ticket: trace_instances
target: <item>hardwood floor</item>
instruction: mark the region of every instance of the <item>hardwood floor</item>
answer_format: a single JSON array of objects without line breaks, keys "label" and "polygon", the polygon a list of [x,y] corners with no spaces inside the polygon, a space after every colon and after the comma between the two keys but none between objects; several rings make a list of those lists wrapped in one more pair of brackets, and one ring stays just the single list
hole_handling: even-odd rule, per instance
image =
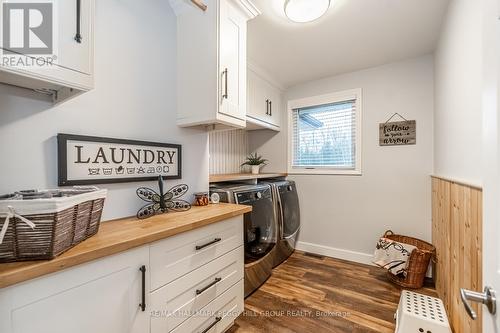
[{"label": "hardwood floor", "polygon": [[[236,320],[235,325],[227,332],[232,333],[254,332],[301,333],[343,332],[350,333],[393,333],[395,329],[394,314],[398,305],[401,289],[388,281],[385,276],[386,271],[376,267],[325,257],[319,257],[299,252],[295,252],[287,261],[275,269],[272,275],[262,287],[245,300],[245,312]],[[436,297],[434,289],[423,288],[418,291]]]}]

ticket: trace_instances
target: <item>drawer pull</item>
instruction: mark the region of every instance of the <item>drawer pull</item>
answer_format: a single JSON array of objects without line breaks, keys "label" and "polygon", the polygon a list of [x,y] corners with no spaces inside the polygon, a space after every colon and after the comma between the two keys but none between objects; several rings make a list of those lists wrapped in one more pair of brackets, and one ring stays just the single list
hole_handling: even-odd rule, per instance
[{"label": "drawer pull", "polygon": [[196,295],[200,295],[201,294],[205,291],[213,286],[222,280],[221,278],[215,278],[215,280],[206,286],[201,289],[197,289],[196,291]]},{"label": "drawer pull", "polygon": [[216,317],[214,322],[200,333],[206,333],[212,328],[220,321],[222,320],[222,317]]},{"label": "drawer pull", "polygon": [[220,242],[223,239],[219,238],[215,238],[214,240],[207,243],[203,245],[198,245],[196,246],[196,250],[200,250],[213,244]]}]

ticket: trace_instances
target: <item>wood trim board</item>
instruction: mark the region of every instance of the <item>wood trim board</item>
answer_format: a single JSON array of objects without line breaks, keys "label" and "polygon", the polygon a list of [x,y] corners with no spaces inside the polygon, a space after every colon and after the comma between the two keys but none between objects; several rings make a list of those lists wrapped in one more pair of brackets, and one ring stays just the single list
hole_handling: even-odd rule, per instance
[{"label": "wood trim board", "polygon": [[260,179],[273,178],[285,177],[289,174],[285,173],[266,173],[262,174],[256,174],[258,175],[252,174],[220,174],[210,175],[209,180],[210,183],[223,182],[237,181],[248,180]]},{"label": "wood trim board", "polygon": [[432,177],[432,235],[433,243],[436,247],[437,259],[434,269],[437,292],[445,305],[451,325],[455,333],[477,333],[482,332],[482,307],[475,303],[471,304],[478,315],[477,321],[472,320],[467,314],[461,300],[460,293],[460,287],[481,292],[482,288],[482,191],[476,187],[437,177]]}]

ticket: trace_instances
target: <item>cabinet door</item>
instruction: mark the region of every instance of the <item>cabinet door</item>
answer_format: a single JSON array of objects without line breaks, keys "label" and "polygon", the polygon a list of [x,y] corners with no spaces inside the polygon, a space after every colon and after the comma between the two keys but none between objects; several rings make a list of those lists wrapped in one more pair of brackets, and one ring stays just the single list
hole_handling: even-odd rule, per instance
[{"label": "cabinet door", "polygon": [[279,128],[280,124],[282,100],[281,99],[281,92],[267,81],[254,72],[250,70],[248,72],[248,87],[249,103],[247,115],[250,121],[255,120],[260,123],[261,122]]},{"label": "cabinet door", "polygon": [[0,332],[5,333],[87,333],[91,332],[100,333],[149,333],[149,307],[143,312],[138,305],[142,302],[142,274],[139,269],[143,265],[148,266],[149,247],[145,246],[137,249],[86,264],[44,277],[1,290],[0,297]]},{"label": "cabinet door", "polygon": [[268,115],[269,105],[269,97],[266,96],[265,89],[263,85],[263,80],[252,71],[248,71],[247,76],[248,74],[247,86],[248,84],[248,99],[249,101],[247,111],[247,117],[263,121],[267,119]]},{"label": "cabinet door", "polygon": [[280,125],[281,116],[282,112],[282,96],[280,91],[276,88],[270,85],[269,86],[269,98],[270,102],[268,116],[269,114],[269,118],[268,122],[275,126],[279,127]]},{"label": "cabinet door", "polygon": [[[92,75],[93,47],[93,28],[94,0],[53,0],[53,19],[55,30],[53,44],[57,57],[56,64],[61,67],[89,75]],[[77,42],[75,38],[77,34],[77,21],[80,25],[80,31],[81,41]],[[8,3],[8,0],[0,0],[0,4]],[[77,3],[80,1],[80,10],[77,10]],[[7,16],[7,13],[2,14]]]},{"label": "cabinet door", "polygon": [[220,0],[220,7],[219,68],[219,75],[220,79],[219,88],[219,112],[227,116],[241,120],[246,120],[246,19],[240,11],[228,0]]},{"label": "cabinet door", "polygon": [[[94,0],[57,0],[57,8],[58,13],[58,65],[62,67],[90,75],[92,71],[93,47],[93,22]],[[77,33],[77,22],[80,21],[80,33],[81,39],[79,43],[75,38]],[[81,1],[80,12],[77,11],[77,2]]]}]

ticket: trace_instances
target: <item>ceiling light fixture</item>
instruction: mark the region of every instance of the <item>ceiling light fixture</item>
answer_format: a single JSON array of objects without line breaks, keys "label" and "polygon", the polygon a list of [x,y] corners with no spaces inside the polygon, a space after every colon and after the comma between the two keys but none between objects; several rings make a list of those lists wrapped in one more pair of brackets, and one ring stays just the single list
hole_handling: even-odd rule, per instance
[{"label": "ceiling light fixture", "polygon": [[291,20],[298,23],[304,23],[313,21],[319,18],[325,14],[329,8],[330,4],[330,0],[286,0],[284,6],[284,11],[286,16]]}]

